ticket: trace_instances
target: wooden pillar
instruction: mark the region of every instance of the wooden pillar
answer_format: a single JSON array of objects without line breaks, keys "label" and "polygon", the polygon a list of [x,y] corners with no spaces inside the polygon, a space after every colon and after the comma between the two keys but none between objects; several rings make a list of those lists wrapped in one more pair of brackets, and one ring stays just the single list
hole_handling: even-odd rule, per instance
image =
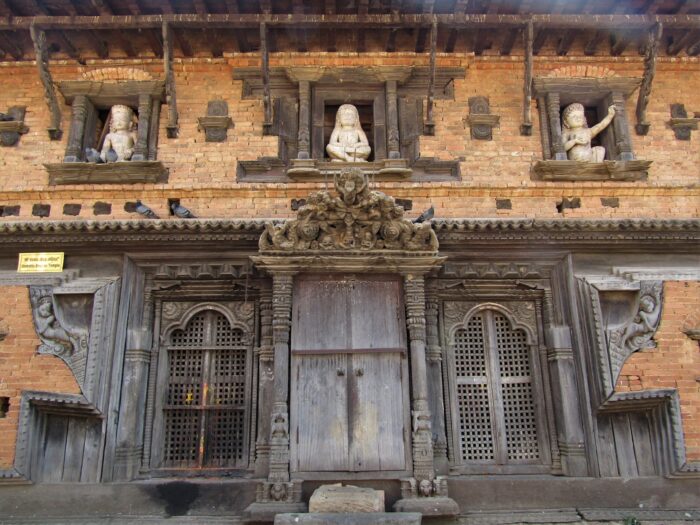
[{"label": "wooden pillar", "polygon": [[157,157],[157,151],[158,135],[160,119],[161,101],[156,99],[152,100],[152,108],[150,122],[150,128],[148,134],[148,161],[154,161]]},{"label": "wooden pillar", "polygon": [[299,82],[299,115],[298,138],[298,153],[297,157],[300,159],[310,159],[310,113],[311,93],[309,80],[301,79]]},{"label": "wooden pillar", "polygon": [[552,158],[555,160],[567,160],[567,155],[563,145],[561,124],[560,117],[560,97],[558,92],[549,92],[546,96],[546,101],[551,139],[551,144]]},{"label": "wooden pillar", "polygon": [[272,337],[274,356],[273,402],[270,429],[270,450],[269,473],[268,479],[272,482],[284,482],[289,481],[289,465],[290,461],[289,442],[289,406],[288,402],[289,390],[289,349],[291,322],[291,317],[293,274],[275,272],[273,276],[272,303]]},{"label": "wooden pillar", "polygon": [[524,34],[525,48],[525,72],[524,87],[523,110],[523,121],[520,128],[521,135],[528,136],[532,135],[532,123],[531,112],[532,90],[533,62],[533,50],[534,30],[532,21],[529,21],[525,28]]},{"label": "wooden pillar", "polygon": [[255,475],[261,477],[267,477],[269,472],[270,450],[270,427],[273,399],[274,361],[274,354],[272,324],[272,289],[263,287],[260,292],[260,345],[257,351],[259,362],[259,378],[258,431],[256,441]]},{"label": "wooden pillar", "polygon": [[66,151],[64,158],[64,162],[78,162],[83,160],[83,140],[87,118],[88,106],[90,103],[86,95],[76,95],[73,101],[71,123]]},{"label": "wooden pillar", "polygon": [[613,92],[610,98],[610,104],[615,105],[616,115],[612,122],[615,134],[615,143],[617,150],[617,155],[616,160],[634,160],[635,156],[632,150],[632,146],[631,139],[627,123],[628,121],[626,115],[625,98],[623,94],[619,92]]},{"label": "wooden pillar", "polygon": [[150,126],[149,126],[152,108],[152,100],[150,94],[139,94],[138,116],[137,139],[131,160],[138,161],[143,161],[148,159],[148,135]]},{"label": "wooden pillar", "polygon": [[540,120],[540,131],[543,154],[543,158],[546,160],[551,160],[552,152],[550,141],[550,135],[547,124],[548,120],[547,106],[545,97],[538,97],[537,101]]},{"label": "wooden pillar", "polygon": [[433,456],[436,471],[440,474],[448,474],[448,468],[447,445],[443,391],[442,370],[442,350],[439,337],[438,321],[439,301],[429,291],[426,303],[426,332],[427,354],[427,375],[429,391],[429,403],[432,420]]},{"label": "wooden pillar", "polygon": [[433,461],[431,417],[428,399],[428,382],[426,366],[426,318],[424,276],[408,274],[404,276],[404,289],[409,337],[411,365],[412,415],[412,441],[414,477],[419,481],[424,479],[431,480],[436,476]]},{"label": "wooden pillar", "polygon": [[385,84],[386,98],[387,136],[388,158],[393,159],[397,159],[401,157],[400,150],[398,111],[397,86],[397,80],[387,80]]},{"label": "wooden pillar", "polygon": [[555,415],[557,423],[557,440],[561,461],[561,470],[565,476],[589,476],[585,447],[584,430],[577,395],[578,391],[570,327],[564,324],[555,313],[551,289],[545,289],[545,336],[552,389]]}]

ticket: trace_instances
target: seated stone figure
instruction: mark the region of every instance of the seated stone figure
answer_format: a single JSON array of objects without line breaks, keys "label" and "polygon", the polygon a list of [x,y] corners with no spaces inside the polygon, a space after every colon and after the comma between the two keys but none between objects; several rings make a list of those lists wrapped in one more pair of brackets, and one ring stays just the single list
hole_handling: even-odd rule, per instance
[{"label": "seated stone figure", "polygon": [[337,112],[335,126],[326,149],[333,162],[362,162],[366,161],[371,151],[366,134],[361,127],[358,111],[356,107],[350,104],[345,104],[340,106]]},{"label": "seated stone figure", "polygon": [[605,148],[601,146],[591,147],[591,140],[607,127],[612,120],[615,114],[615,107],[610,105],[607,116],[592,128],[588,128],[584,112],[584,106],[579,103],[573,103],[565,108],[562,115],[563,128],[562,129],[562,138],[567,156],[569,160],[589,162],[603,162],[605,155]]},{"label": "seated stone figure", "polygon": [[[100,155],[103,162],[125,161],[131,159],[137,138],[136,132],[134,129],[134,114],[132,109],[127,106],[121,105],[116,105],[111,107],[111,113],[110,132],[106,135]],[[110,154],[110,149],[114,152]]]}]

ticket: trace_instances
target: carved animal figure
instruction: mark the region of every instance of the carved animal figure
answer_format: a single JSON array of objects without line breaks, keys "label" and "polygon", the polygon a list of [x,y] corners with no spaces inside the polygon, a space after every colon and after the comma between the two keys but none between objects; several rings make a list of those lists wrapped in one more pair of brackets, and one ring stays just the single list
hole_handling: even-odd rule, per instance
[{"label": "carved animal figure", "polygon": [[72,354],[74,340],[63,327],[61,327],[54,314],[52,301],[50,297],[46,296],[40,299],[35,319],[38,334],[59,346],[63,347],[65,354]]},{"label": "carved animal figure", "polygon": [[583,105],[578,103],[574,103],[565,108],[562,115],[563,128],[562,129],[562,138],[567,156],[569,160],[592,162],[603,162],[605,155],[605,148],[601,146],[591,147],[591,140],[607,127],[611,122],[615,114],[615,107],[610,105],[607,116],[592,128],[588,128]]},{"label": "carved animal figure", "polygon": [[359,115],[356,107],[350,104],[344,104],[339,107],[336,115],[335,126],[326,149],[333,162],[364,162],[369,157],[371,150],[366,134],[361,127]]}]

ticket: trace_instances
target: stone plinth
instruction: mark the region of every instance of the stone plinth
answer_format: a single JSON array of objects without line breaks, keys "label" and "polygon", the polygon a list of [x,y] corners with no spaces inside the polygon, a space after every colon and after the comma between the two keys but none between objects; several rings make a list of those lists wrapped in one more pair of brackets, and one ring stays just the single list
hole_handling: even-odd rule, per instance
[{"label": "stone plinth", "polygon": [[397,512],[418,513],[428,517],[456,517],[459,513],[459,506],[453,499],[446,497],[421,497],[419,498],[407,498],[397,501],[392,508]]},{"label": "stone plinth", "polygon": [[315,490],[309,501],[309,513],[383,513],[385,509],[384,500],[384,491],[352,486],[343,486],[340,484],[324,485]]},{"label": "stone plinth", "polygon": [[276,515],[274,525],[421,525],[421,513],[383,513],[321,513],[299,514],[280,514]]}]

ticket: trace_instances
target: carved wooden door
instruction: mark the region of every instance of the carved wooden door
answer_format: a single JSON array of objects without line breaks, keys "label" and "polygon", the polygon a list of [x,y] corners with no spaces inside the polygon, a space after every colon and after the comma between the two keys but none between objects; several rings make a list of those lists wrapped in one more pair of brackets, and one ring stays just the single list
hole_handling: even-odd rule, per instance
[{"label": "carved wooden door", "polygon": [[406,467],[407,392],[406,341],[400,281],[387,279],[321,277],[315,276],[298,279],[294,292],[292,338],[291,417],[292,470],[298,472],[342,471],[403,471]]}]

